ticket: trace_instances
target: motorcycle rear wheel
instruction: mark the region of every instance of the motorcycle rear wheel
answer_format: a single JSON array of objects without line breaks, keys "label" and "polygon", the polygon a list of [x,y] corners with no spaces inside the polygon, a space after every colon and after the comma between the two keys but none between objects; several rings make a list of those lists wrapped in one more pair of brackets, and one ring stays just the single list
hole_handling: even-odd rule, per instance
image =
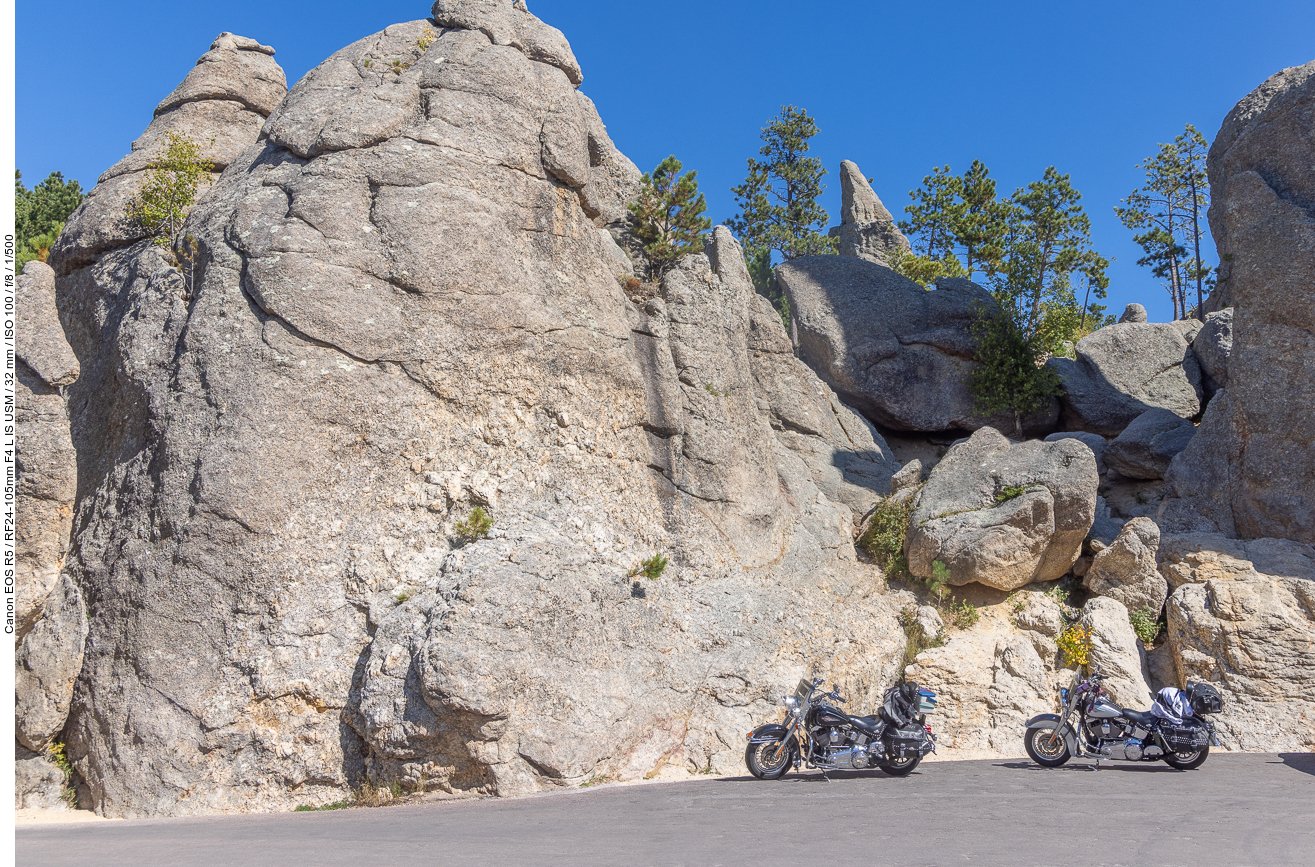
[{"label": "motorcycle rear wheel", "polygon": [[1053,729],[1031,728],[1025,734],[1025,749],[1031,760],[1044,767],[1057,767],[1063,765],[1071,758],[1066,739]]},{"label": "motorcycle rear wheel", "polygon": [[900,759],[885,759],[877,765],[882,771],[891,776],[902,777],[909,775],[920,763],[922,756],[918,754]]},{"label": "motorcycle rear wheel", "polygon": [[1192,770],[1203,764],[1208,756],[1209,752],[1209,744],[1199,749],[1187,752],[1177,752],[1166,754],[1163,760],[1170,766],[1180,770]]},{"label": "motorcycle rear wheel", "polygon": [[745,760],[747,768],[754,777],[761,780],[771,780],[780,779],[793,765],[795,754],[795,746],[784,741],[776,741],[768,743],[757,744],[751,743],[746,747]]}]

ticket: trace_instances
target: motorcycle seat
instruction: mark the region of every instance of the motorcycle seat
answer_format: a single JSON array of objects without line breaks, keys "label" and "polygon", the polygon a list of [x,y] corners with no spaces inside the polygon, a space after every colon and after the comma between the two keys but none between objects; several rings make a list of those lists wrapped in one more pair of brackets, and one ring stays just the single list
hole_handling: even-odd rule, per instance
[{"label": "motorcycle seat", "polygon": [[881,724],[880,719],[874,715],[866,716],[847,716],[847,719],[857,728],[870,734],[876,733]]},{"label": "motorcycle seat", "polygon": [[1126,709],[1122,709],[1122,714],[1126,719],[1143,726],[1149,727],[1156,721],[1156,717],[1152,713]]}]

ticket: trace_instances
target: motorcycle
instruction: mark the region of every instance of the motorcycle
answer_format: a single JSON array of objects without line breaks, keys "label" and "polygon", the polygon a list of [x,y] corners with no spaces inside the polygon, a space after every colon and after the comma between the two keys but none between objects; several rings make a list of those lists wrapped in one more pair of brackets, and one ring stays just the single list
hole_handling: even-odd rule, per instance
[{"label": "motorcycle", "polygon": [[1211,746],[1219,746],[1214,726],[1204,715],[1223,711],[1223,697],[1209,684],[1189,684],[1186,691],[1170,687],[1162,689],[1150,712],[1136,711],[1118,706],[1109,700],[1101,684],[1108,677],[1098,671],[1084,681],[1078,672],[1069,688],[1060,688],[1060,714],[1039,714],[1027,721],[1023,744],[1030,758],[1042,767],[1059,767],[1075,755],[1095,757],[1097,771],[1104,759],[1135,761],[1162,761],[1179,770],[1195,769],[1205,762]]},{"label": "motorcycle", "polygon": [[803,764],[826,772],[832,770],[860,770],[876,767],[893,776],[906,776],[914,770],[925,755],[934,751],[936,738],[924,717],[937,706],[934,692],[907,683],[887,691],[881,715],[851,716],[834,706],[845,703],[834,683],[830,692],[819,692],[822,679],[801,679],[793,695],[781,699],[787,711],[783,723],[762,725],[749,733],[744,760],[751,774],[758,779],[775,780]]}]

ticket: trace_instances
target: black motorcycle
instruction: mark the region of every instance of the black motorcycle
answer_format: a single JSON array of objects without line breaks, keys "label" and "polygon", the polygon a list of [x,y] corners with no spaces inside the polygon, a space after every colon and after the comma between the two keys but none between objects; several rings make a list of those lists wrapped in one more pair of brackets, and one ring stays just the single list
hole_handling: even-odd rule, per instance
[{"label": "black motorcycle", "polygon": [[916,768],[924,755],[935,750],[935,737],[924,715],[936,708],[935,694],[912,683],[897,686],[887,691],[880,715],[850,716],[830,703],[845,703],[833,683],[831,692],[818,692],[822,679],[800,681],[793,695],[781,699],[787,710],[783,723],[763,725],[749,733],[745,759],[749,772],[758,779],[780,779],[791,768],[798,769],[801,764],[823,770],[860,770],[876,767],[893,776],[906,776]]},{"label": "black motorcycle", "polygon": [[1189,684],[1186,690],[1164,688],[1148,713],[1120,707],[1108,699],[1100,683],[1108,677],[1098,672],[1083,681],[1079,672],[1070,688],[1060,688],[1061,714],[1040,714],[1027,721],[1024,739],[1025,749],[1033,761],[1045,767],[1059,767],[1075,755],[1095,757],[1097,770],[1103,759],[1134,761],[1164,761],[1171,766],[1183,770],[1195,769],[1205,762],[1211,745],[1218,746],[1214,725],[1203,717],[1223,710],[1223,698],[1210,684]]}]

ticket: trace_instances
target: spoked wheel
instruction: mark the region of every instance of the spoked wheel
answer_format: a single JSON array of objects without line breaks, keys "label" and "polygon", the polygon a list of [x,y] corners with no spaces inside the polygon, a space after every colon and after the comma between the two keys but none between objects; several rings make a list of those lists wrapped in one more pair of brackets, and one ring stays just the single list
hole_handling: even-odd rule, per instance
[{"label": "spoked wheel", "polygon": [[793,764],[794,748],[786,739],[762,744],[749,744],[746,749],[745,762],[748,769],[755,778],[767,780],[781,779]]},{"label": "spoked wheel", "polygon": [[1025,737],[1025,749],[1030,758],[1038,764],[1047,767],[1057,767],[1066,763],[1071,756],[1064,736],[1055,729],[1033,728],[1027,730]]},{"label": "spoked wheel", "polygon": [[1181,770],[1192,770],[1203,764],[1208,756],[1209,750],[1209,744],[1196,750],[1174,752],[1165,755],[1164,761],[1172,767]]},{"label": "spoked wheel", "polygon": [[882,761],[879,766],[882,771],[891,776],[902,777],[909,775],[917,767],[921,760],[921,754],[915,754],[901,759],[897,758],[887,758]]}]

